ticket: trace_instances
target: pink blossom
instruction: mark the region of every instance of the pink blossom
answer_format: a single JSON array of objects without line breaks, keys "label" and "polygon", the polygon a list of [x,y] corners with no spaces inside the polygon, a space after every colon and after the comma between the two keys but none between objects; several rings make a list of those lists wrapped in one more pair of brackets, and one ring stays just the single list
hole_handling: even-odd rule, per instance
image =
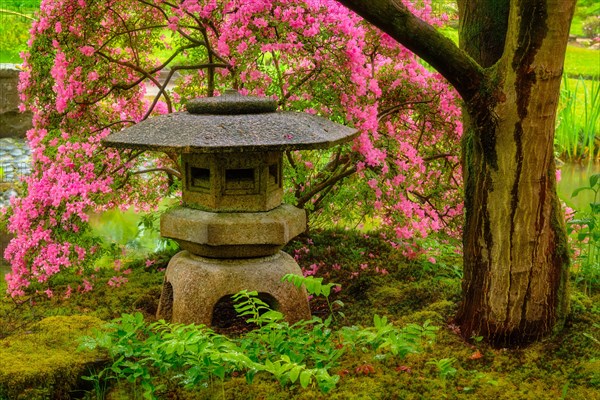
[{"label": "pink blossom", "polygon": [[93,285],[86,279],[83,280],[83,285],[82,292],[88,292],[92,290],[93,290]]},{"label": "pink blossom", "polygon": [[119,287],[128,282],[128,279],[122,276],[112,276],[107,283],[109,286],[114,287]]},{"label": "pink blossom", "polygon": [[95,52],[95,51],[94,47],[87,45],[79,48],[79,51],[83,54],[87,56],[92,56]]},{"label": "pink blossom", "polygon": [[[29,41],[32,52],[41,51],[44,58],[25,55],[19,86],[22,110],[32,110],[34,127],[27,135],[32,150],[33,172],[26,180],[27,193],[21,198],[14,198],[6,212],[9,230],[15,236],[5,253],[13,269],[7,276],[8,292],[17,297],[31,290],[32,283],[51,282],[50,276],[66,270],[87,271],[103,250],[82,239],[89,230],[88,212],[117,208],[153,209],[170,185],[165,174],[126,175],[126,171],[147,168],[148,157],[159,166],[177,168],[169,158],[157,155],[131,156],[131,152],[106,149],[99,144],[105,136],[153,115],[178,111],[183,103],[207,88],[208,70],[182,71],[174,91],[169,90],[156,99],[148,99],[139,68],[154,72],[167,58],[157,59],[154,40],[163,41],[165,25],[177,46],[193,43],[185,37],[203,30],[213,52],[212,62],[226,67],[216,67],[216,92],[228,86],[239,86],[245,94],[274,96],[282,110],[307,111],[334,119],[360,131],[350,150],[344,148],[341,158],[355,161],[357,179],[352,180],[352,189],[362,196],[350,206],[394,231],[401,244],[392,244],[414,255],[418,250],[403,245],[434,230],[449,229],[446,220],[460,220],[462,212],[460,191],[461,177],[458,154],[462,126],[455,94],[439,76],[425,69],[411,53],[333,0],[196,1],[112,2],[109,8],[104,2],[70,1],[43,1]],[[186,48],[170,62],[208,63],[206,48]],[[405,1],[406,5],[426,22],[437,23],[427,2]],[[302,194],[318,186],[319,170],[285,192]],[[331,161],[309,156],[297,158],[296,166],[309,169]],[[404,106],[393,112],[387,111],[400,104],[415,104],[431,98],[428,107]],[[81,291],[92,290],[91,277],[82,275]],[[426,161],[442,149],[452,154],[445,158]],[[121,285],[124,281],[116,276],[111,285]],[[298,260],[309,251],[293,252]],[[294,139],[291,133],[282,132],[283,138]],[[169,57],[176,51],[164,45]],[[458,165],[451,169],[442,167],[447,163]]]},{"label": "pink blossom", "polygon": [[306,276],[314,276],[317,272],[319,269],[319,265],[315,264],[311,264],[309,267],[304,269],[303,271],[303,275]]}]

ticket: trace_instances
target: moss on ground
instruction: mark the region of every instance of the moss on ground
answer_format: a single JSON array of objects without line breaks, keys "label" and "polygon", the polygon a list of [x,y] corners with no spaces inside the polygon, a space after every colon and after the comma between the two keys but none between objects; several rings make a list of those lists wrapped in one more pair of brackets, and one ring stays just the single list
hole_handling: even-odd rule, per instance
[{"label": "moss on ground", "polygon": [[78,316],[58,316],[45,318],[32,326],[29,330],[12,335],[0,341],[0,399],[21,399],[25,400],[46,399],[65,399],[70,398],[70,391],[75,388],[81,376],[89,373],[89,368],[103,358],[97,351],[77,351],[79,337],[91,333],[94,328],[99,328],[105,322],[95,317],[80,315]]}]

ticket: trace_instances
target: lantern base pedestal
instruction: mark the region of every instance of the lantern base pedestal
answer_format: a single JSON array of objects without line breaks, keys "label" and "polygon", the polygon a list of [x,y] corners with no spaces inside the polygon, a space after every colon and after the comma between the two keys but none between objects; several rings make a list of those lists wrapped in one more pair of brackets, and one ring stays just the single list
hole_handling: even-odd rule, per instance
[{"label": "lantern base pedestal", "polygon": [[163,289],[157,313],[157,318],[177,323],[191,323],[211,325],[215,306],[221,299],[243,290],[256,291],[261,295],[268,294],[274,299],[274,309],[284,314],[286,321],[293,323],[303,319],[310,319],[310,313],[306,290],[297,288],[288,282],[281,282],[281,278],[286,274],[302,275],[301,269],[292,257],[283,252],[266,257],[243,259],[218,259],[201,257],[184,250],[180,252],[171,259],[166,271]]}]

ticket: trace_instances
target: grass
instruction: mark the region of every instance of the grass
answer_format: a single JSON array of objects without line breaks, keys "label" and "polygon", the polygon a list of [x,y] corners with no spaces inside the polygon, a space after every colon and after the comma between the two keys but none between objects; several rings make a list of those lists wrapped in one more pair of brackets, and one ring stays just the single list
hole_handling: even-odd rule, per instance
[{"label": "grass", "polygon": [[[480,399],[573,399],[594,398],[600,388],[600,296],[590,297],[578,292],[572,294],[572,309],[566,328],[559,334],[526,348],[511,351],[490,348],[477,337],[466,343],[457,333],[452,321],[460,296],[460,263],[459,244],[442,238],[430,239],[428,244],[436,255],[435,264],[423,258],[408,260],[375,231],[368,235],[354,231],[320,231],[294,241],[285,248],[288,253],[298,256],[301,267],[312,270],[326,281],[342,283],[342,291],[331,294],[331,300],[343,300],[345,318],[336,320],[333,330],[343,326],[372,326],[374,314],[384,316],[397,327],[428,320],[440,328],[435,341],[418,354],[410,354],[403,358],[391,355],[383,349],[347,348],[330,372],[340,377],[336,388],[324,396],[314,384],[304,389],[298,384],[283,386],[269,375],[258,373],[251,384],[247,384],[242,376],[228,376],[201,386],[179,387],[166,380],[157,394],[159,398],[207,399],[435,399],[470,397]],[[61,324],[67,324],[70,318],[94,317],[109,320],[124,312],[142,311],[147,322],[153,321],[163,276],[154,267],[164,267],[167,257],[163,257],[149,270],[141,260],[131,265],[130,283],[114,289],[105,285],[107,278],[101,270],[94,293],[75,294],[69,299],[35,297],[35,308],[28,303],[17,306],[7,299],[0,300],[0,349],[11,343],[12,348],[29,348],[29,332],[50,316],[62,316]],[[122,399],[141,398],[143,390],[133,382],[120,380],[101,391],[88,390],[86,399]],[[27,389],[31,399],[53,398],[46,381],[57,382],[62,370],[58,368],[44,371],[45,375],[38,380],[42,393],[30,384]],[[72,340],[56,340],[56,352],[40,347],[46,357],[55,359],[67,349],[74,351]],[[323,317],[329,313],[327,303],[316,296],[311,301],[312,314]],[[58,393],[82,389],[75,380],[70,379],[61,387],[54,387]],[[0,400],[4,382],[0,378]],[[78,357],[90,359],[84,352]],[[19,358],[19,354],[11,354],[10,358]],[[37,382],[33,376],[27,382]]]},{"label": "grass", "polygon": [[[0,63],[22,63],[18,52],[26,50],[26,43],[29,37],[29,32],[31,20],[25,17],[21,17],[6,13],[0,12]],[[0,9],[5,9],[27,13],[27,11],[18,8],[14,6],[15,1],[5,1],[0,1]],[[24,4],[24,1],[19,2]]]},{"label": "grass", "polygon": [[565,58],[565,65],[564,72],[571,78],[583,77],[589,79],[600,80],[600,50],[594,50],[568,45]]},{"label": "grass", "polygon": [[20,57],[18,52],[5,50],[0,50],[0,63],[2,63],[19,64],[23,62]]},{"label": "grass", "polygon": [[596,137],[600,129],[600,81],[593,81],[581,79],[575,80],[564,77],[561,88],[561,96],[557,116],[557,121],[555,141],[557,151],[561,159],[573,161],[595,161],[598,156],[596,142]]}]

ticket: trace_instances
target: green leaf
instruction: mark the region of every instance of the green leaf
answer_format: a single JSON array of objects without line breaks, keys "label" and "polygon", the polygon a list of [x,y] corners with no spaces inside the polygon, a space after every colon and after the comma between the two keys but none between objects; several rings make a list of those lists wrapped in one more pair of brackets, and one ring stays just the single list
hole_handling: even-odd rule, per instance
[{"label": "green leaf", "polygon": [[294,383],[298,378],[302,370],[302,366],[296,366],[290,371],[289,375],[291,383]]},{"label": "green leaf", "polygon": [[600,212],[600,203],[590,203],[590,205],[592,213],[597,214],[599,214]]},{"label": "green leaf", "polygon": [[590,176],[589,180],[590,184],[591,189],[592,188],[597,185],[598,181],[600,178],[600,174],[595,174],[591,176]]},{"label": "green leaf", "polygon": [[261,319],[270,322],[277,322],[283,320],[284,318],[283,314],[280,312],[272,310],[270,310],[262,315],[261,314]]},{"label": "green leaf", "polygon": [[379,315],[377,314],[375,314],[374,317],[374,325],[375,327],[379,327],[381,324],[381,319]]},{"label": "green leaf", "polygon": [[590,219],[587,224],[590,230],[594,230],[596,223],[596,221],[592,219]]},{"label": "green leaf", "polygon": [[213,374],[223,380],[225,376],[225,368],[222,366],[217,366],[213,368]]},{"label": "green leaf", "polygon": [[299,288],[302,286],[303,282],[303,277],[293,274],[287,274],[282,277],[282,281],[284,282],[288,282],[292,283],[295,287]]},{"label": "green leaf", "polygon": [[577,188],[572,194],[571,197],[576,197],[581,191],[588,190],[592,190],[592,188],[590,187],[579,187],[581,188]]},{"label": "green leaf", "polygon": [[248,370],[245,375],[246,381],[248,384],[252,384],[253,382],[254,376],[255,376],[257,371],[255,370]]},{"label": "green leaf", "polygon": [[313,294],[313,295],[317,294],[315,292],[316,285],[314,281],[310,281],[306,280],[304,283],[306,289],[309,294]]},{"label": "green leaf", "polygon": [[335,305],[342,308],[344,307],[344,303],[340,300],[336,300],[331,304],[334,305]]},{"label": "green leaf", "polygon": [[582,219],[572,219],[574,220],[567,221],[567,225],[571,226],[572,225],[586,225],[587,223],[587,221]]},{"label": "green leaf", "polygon": [[94,350],[97,346],[98,345],[97,341],[93,338],[89,336],[85,336],[80,339],[80,343],[77,349],[77,351],[88,350]]},{"label": "green leaf", "polygon": [[309,370],[305,370],[301,372],[300,377],[300,383],[303,388],[307,388],[311,381],[311,373]]}]

